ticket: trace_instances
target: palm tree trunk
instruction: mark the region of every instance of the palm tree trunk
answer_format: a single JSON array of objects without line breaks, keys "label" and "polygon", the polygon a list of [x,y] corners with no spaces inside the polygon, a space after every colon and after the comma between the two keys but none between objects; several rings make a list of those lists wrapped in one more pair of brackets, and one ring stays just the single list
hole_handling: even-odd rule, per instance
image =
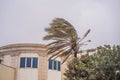
[{"label": "palm tree trunk", "polygon": [[77,52],[74,53],[74,58],[77,58]]}]

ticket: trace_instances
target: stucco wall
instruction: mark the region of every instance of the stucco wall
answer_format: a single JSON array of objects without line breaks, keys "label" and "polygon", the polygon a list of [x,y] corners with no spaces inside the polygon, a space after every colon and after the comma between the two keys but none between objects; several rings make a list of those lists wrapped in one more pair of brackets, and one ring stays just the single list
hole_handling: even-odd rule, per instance
[{"label": "stucco wall", "polygon": [[14,68],[0,64],[0,80],[15,80],[15,68]]},{"label": "stucco wall", "polygon": [[61,80],[61,72],[60,71],[52,70],[48,70],[48,79],[46,80]]},{"label": "stucco wall", "polygon": [[4,64],[8,66],[11,66],[11,55],[6,55],[3,57],[3,61],[2,64]]}]

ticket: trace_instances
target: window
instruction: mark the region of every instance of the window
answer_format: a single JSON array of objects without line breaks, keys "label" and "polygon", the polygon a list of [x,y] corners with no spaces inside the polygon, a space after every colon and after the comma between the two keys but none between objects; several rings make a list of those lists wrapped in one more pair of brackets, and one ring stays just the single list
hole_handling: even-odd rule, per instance
[{"label": "window", "polygon": [[55,71],[57,67],[57,63],[56,65],[57,61],[54,61],[54,69]]},{"label": "window", "polygon": [[27,65],[26,63],[27,67],[31,67],[31,58],[27,58]]},{"label": "window", "polygon": [[37,68],[38,66],[38,58],[36,57],[21,57],[20,60],[20,68]]},{"label": "window", "polygon": [[53,60],[50,60],[49,58],[49,69],[52,69],[52,66]]},{"label": "window", "polygon": [[60,64],[62,63],[58,62],[58,71],[62,70],[60,68]]},{"label": "window", "polygon": [[25,66],[25,57],[22,57],[20,60],[20,68],[24,68]]},{"label": "window", "polygon": [[50,58],[48,62],[49,66],[48,68],[53,70],[57,70],[60,71],[60,65],[61,65],[60,61],[52,60]]},{"label": "window", "polygon": [[37,68],[38,64],[38,58],[33,58],[33,61],[32,68]]}]

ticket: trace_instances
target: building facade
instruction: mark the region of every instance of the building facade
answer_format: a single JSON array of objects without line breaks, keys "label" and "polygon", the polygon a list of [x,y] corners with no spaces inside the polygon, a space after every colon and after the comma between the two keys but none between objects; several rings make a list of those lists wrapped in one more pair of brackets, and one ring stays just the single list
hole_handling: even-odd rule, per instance
[{"label": "building facade", "polygon": [[[63,74],[67,68],[67,61],[63,64],[61,66],[61,63],[64,58],[60,58],[59,56],[56,60],[48,60],[50,56],[50,54],[48,57],[47,52],[47,48],[49,48],[45,45],[39,44],[10,44],[12,45],[8,45],[0,47],[0,64],[5,65],[3,66],[8,66],[6,67],[2,67],[0,68],[5,68],[10,67],[7,69],[10,70],[9,68],[11,68],[15,70],[14,72],[15,76],[14,74],[14,80],[64,80],[64,76]],[[82,57],[80,56],[83,55],[87,53],[90,55],[94,54],[96,51],[95,49],[91,49],[91,50],[82,51],[79,55],[78,53],[78,57]],[[6,74],[11,74],[10,71],[4,72],[4,69],[2,73],[2,71],[1,70],[0,75],[3,75],[1,76],[0,76],[0,80],[1,80],[1,78],[3,78],[7,76]],[[74,57],[71,55],[68,60],[69,61]]]},{"label": "building facade", "polygon": [[[49,56],[45,53],[47,53],[46,50],[48,48],[44,45],[40,44],[11,44],[13,45],[8,45],[0,47],[0,62],[1,64],[15,68],[16,72],[15,80],[62,80],[62,74],[63,70],[61,66],[61,58],[57,58],[56,60],[48,60]],[[1,71],[0,74],[2,74]]]}]

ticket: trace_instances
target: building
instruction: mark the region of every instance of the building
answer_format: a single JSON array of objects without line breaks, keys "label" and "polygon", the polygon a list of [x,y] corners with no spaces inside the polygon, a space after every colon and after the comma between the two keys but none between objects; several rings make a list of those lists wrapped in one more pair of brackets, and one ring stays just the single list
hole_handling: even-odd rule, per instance
[{"label": "building", "polygon": [[[47,49],[48,47],[42,44],[10,44],[12,45],[8,45],[0,47],[0,69],[1,67],[0,76],[0,80],[9,80],[4,77],[9,76],[10,76],[11,80],[64,80],[64,76],[63,74],[67,66],[67,62],[61,65],[62,58],[59,57],[55,60],[48,60],[49,57],[51,57],[47,55]],[[95,51],[95,49],[93,50],[88,50],[81,52],[82,54],[78,54],[78,57],[80,57],[83,53],[83,55],[89,52],[91,56]],[[71,59],[70,57],[69,60]]]},{"label": "building", "polygon": [[[62,80],[62,69],[60,64],[61,62],[61,58],[57,58],[56,60],[48,60],[49,55],[46,55],[47,52],[46,51],[47,47],[45,45],[39,44],[11,44],[13,45],[9,45],[0,47],[0,63],[7,66],[14,68],[15,68],[16,72],[16,76],[14,80]],[[1,72],[0,72],[1,75],[3,73]],[[6,75],[3,76],[6,77]]]}]

